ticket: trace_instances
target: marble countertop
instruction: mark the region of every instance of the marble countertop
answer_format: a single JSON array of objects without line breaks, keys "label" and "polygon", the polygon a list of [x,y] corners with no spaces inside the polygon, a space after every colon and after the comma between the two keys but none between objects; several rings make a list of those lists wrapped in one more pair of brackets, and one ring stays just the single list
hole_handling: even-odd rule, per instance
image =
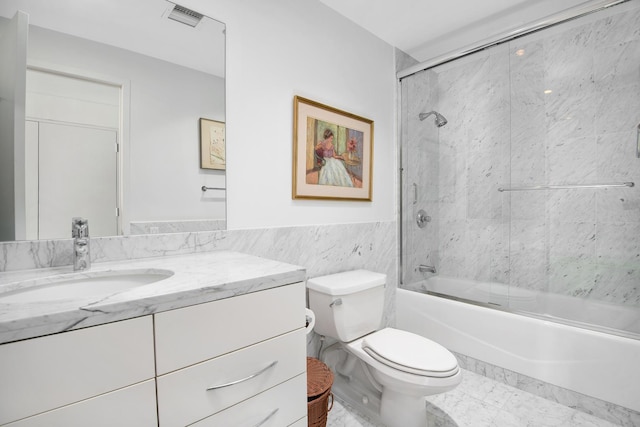
[{"label": "marble countertop", "polygon": [[[8,342],[97,325],[155,313],[272,288],[306,280],[305,268],[236,252],[220,251],[188,255],[140,259],[114,262],[96,263],[86,272],[73,272],[72,267],[54,268],[0,273],[0,344]],[[46,301],[2,302],[2,294],[8,295],[31,286],[55,286],[55,282],[66,275],[92,275],[123,270],[142,272],[170,271],[174,274],[157,282],[142,285],[109,295],[61,298],[50,299]]]}]

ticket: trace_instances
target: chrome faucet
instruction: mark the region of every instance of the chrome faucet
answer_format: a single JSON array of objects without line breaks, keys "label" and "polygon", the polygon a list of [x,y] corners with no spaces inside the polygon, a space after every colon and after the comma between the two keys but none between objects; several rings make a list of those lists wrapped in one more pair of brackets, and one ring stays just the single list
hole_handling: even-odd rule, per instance
[{"label": "chrome faucet", "polygon": [[427,272],[436,274],[436,270],[435,266],[423,265],[419,265],[418,270],[421,272],[425,273]]},{"label": "chrome faucet", "polygon": [[90,245],[88,219],[77,217],[72,219],[72,236],[74,240],[73,243],[73,265],[74,271],[89,269],[91,265],[90,256]]}]

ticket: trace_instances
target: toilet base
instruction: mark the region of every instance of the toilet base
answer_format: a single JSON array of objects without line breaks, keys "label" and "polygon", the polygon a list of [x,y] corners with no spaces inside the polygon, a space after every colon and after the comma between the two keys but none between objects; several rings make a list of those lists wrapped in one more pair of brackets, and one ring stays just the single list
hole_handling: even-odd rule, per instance
[{"label": "toilet base", "polygon": [[344,366],[345,360],[346,359],[355,357],[347,352],[340,346],[332,346],[327,349],[322,360],[327,364],[334,373],[334,382],[332,386],[332,392],[337,400],[343,402],[352,407],[375,423],[382,423],[380,416],[380,403],[381,393],[371,384],[363,370],[362,363],[358,361],[348,377],[339,371],[339,366]]},{"label": "toilet base", "polygon": [[380,416],[382,421],[389,427],[425,427],[427,423],[427,419],[426,400],[425,396],[412,396],[389,389],[384,389],[382,395],[380,406]]},{"label": "toilet base", "polygon": [[461,382],[461,370],[442,385],[439,378],[437,383],[429,386],[407,387],[406,384],[375,369],[354,354],[348,346],[338,342],[326,348],[321,358],[335,374],[334,382],[332,390],[336,396],[355,407],[372,419],[380,421],[388,427],[426,427],[429,417],[426,396],[441,393],[451,390]]}]

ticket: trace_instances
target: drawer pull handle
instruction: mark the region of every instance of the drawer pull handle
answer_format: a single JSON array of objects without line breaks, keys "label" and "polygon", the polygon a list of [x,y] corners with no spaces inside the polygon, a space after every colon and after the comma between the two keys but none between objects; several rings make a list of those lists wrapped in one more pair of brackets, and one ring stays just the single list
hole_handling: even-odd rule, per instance
[{"label": "drawer pull handle", "polygon": [[246,377],[230,382],[222,384],[209,387],[206,389],[207,391],[214,390],[234,385],[249,380],[258,376],[276,365],[279,362],[276,360],[264,368]]},{"label": "drawer pull handle", "polygon": [[279,410],[279,408],[277,408],[274,410],[265,418],[254,426],[254,427],[258,427],[262,426],[272,418]]}]

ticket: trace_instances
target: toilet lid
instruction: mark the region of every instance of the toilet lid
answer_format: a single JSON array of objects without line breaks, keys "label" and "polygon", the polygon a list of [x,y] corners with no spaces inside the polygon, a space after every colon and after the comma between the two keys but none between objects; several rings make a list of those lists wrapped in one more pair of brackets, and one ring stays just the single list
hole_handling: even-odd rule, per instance
[{"label": "toilet lid", "polygon": [[362,342],[362,348],[373,358],[386,365],[402,371],[418,375],[432,377],[446,377],[454,375],[459,369],[455,356],[441,345],[423,337],[409,332],[390,328],[386,328],[365,337]]}]

